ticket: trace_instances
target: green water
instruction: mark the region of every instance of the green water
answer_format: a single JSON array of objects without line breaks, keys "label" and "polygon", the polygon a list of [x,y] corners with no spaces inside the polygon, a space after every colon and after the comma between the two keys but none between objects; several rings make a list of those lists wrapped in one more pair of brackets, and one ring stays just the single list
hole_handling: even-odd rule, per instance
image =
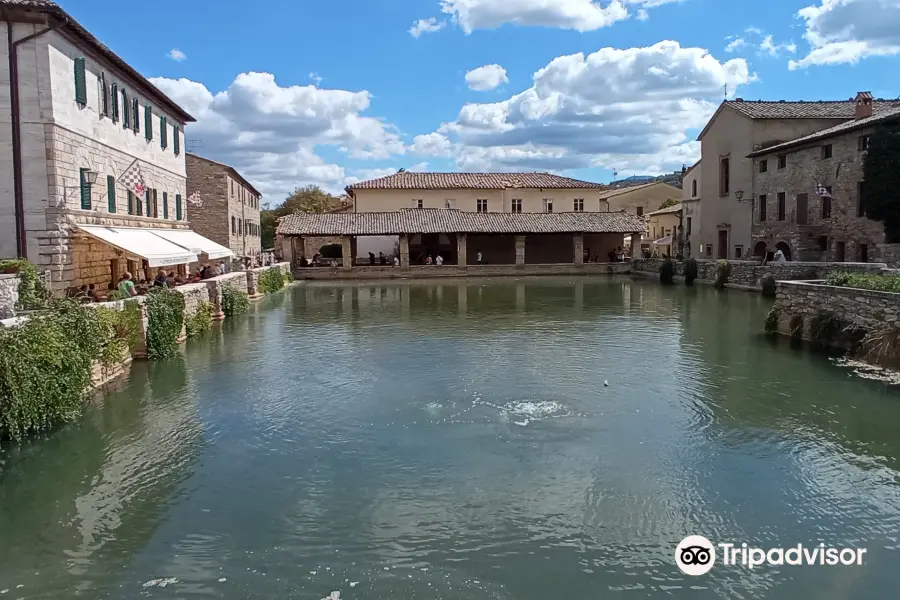
[{"label": "green water", "polygon": [[[760,331],[769,305],[757,295],[700,288],[661,288],[656,282],[598,278],[293,286],[185,348],[183,359],[163,364],[135,363],[129,378],[90,409],[83,422],[23,445],[0,450],[0,598],[289,598],[319,600],[336,591],[347,599],[592,600],[601,598],[886,599],[897,597],[900,518],[900,391],[834,366],[827,356],[764,338]],[[717,567],[702,577],[683,576],[674,563],[674,546],[688,534],[764,547],[825,544],[868,548],[861,567]],[[143,586],[158,577],[178,580],[164,588]]]}]

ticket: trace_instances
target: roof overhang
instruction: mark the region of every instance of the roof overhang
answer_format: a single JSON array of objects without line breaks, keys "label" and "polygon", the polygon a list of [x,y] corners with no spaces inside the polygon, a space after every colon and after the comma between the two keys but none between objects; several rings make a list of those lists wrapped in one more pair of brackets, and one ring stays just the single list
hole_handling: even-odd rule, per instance
[{"label": "roof overhang", "polygon": [[191,230],[185,229],[153,229],[151,231],[155,234],[198,255],[204,254],[210,259],[216,259],[230,257],[234,257],[234,252],[230,249],[215,242]]},{"label": "roof overhang", "polygon": [[152,229],[148,229],[125,227],[113,227],[79,224],[75,226],[82,232],[95,239],[124,252],[147,260],[150,267],[158,267],[191,263],[199,261],[198,254],[159,235]]}]

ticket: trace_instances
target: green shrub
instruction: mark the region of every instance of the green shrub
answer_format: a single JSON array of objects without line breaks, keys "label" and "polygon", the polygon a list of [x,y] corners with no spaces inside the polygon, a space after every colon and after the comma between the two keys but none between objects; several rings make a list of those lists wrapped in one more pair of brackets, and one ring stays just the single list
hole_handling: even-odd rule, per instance
[{"label": "green shrub", "polygon": [[761,281],[761,285],[762,291],[763,296],[772,297],[776,296],[777,291],[776,280],[774,276],[770,274],[767,274],[762,277]]},{"label": "green shrub", "polygon": [[146,305],[148,318],[147,333],[147,347],[148,359],[157,360],[169,358],[176,354],[178,350],[178,340],[184,320],[184,298],[182,294],[165,287],[155,287],[147,295]]},{"label": "green shrub", "polygon": [[698,275],[698,264],[696,260],[691,258],[685,261],[683,269],[685,282],[686,285],[693,285],[693,282],[697,279]]},{"label": "green shrub", "polygon": [[235,286],[230,284],[225,284],[222,289],[222,310],[226,317],[232,317],[243,313],[247,311],[250,303],[247,294]]},{"label": "green shrub", "polygon": [[831,313],[823,311],[818,311],[812,318],[810,322],[810,337],[815,341],[821,344],[826,345],[835,340],[840,334],[850,324],[844,322],[841,318]]},{"label": "green shrub", "polygon": [[101,339],[99,360],[106,365],[110,365],[121,362],[134,349],[141,339],[141,312],[139,304],[133,301],[125,302],[124,310],[119,310],[102,307],[95,309],[101,331]]},{"label": "green shrub", "polygon": [[43,285],[39,278],[37,269],[34,265],[23,259],[2,259],[0,263],[0,272],[8,268],[17,269],[19,278],[19,287],[18,291],[19,297],[16,308],[20,310],[32,310],[46,308],[51,295]]},{"label": "green shrub", "polygon": [[291,271],[289,270],[284,273],[284,279],[285,283],[290,283],[295,281],[295,279]]},{"label": "green shrub", "polygon": [[793,315],[790,320],[789,324],[791,337],[796,338],[800,338],[802,337],[804,321],[802,315]]},{"label": "green shrub", "polygon": [[900,274],[888,273],[859,273],[833,272],[826,275],[826,284],[834,286],[845,287],[877,291],[900,293]]},{"label": "green shrub", "polygon": [[185,330],[187,338],[192,338],[211,329],[215,312],[213,304],[207,301],[201,301],[198,306],[197,311],[193,314],[185,316]]},{"label": "green shrub", "polygon": [[260,292],[268,294],[279,291],[285,284],[280,268],[276,267],[271,267],[260,274],[259,277],[257,287]]},{"label": "green shrub", "polygon": [[724,288],[728,281],[731,273],[731,264],[726,260],[720,260],[717,265],[716,274],[716,278],[714,283],[715,287],[720,289]]},{"label": "green shrub", "polygon": [[767,315],[764,327],[765,332],[769,334],[777,333],[779,318],[780,313],[779,313],[778,309],[773,306]]},{"label": "green shrub", "polygon": [[674,284],[675,266],[671,259],[666,258],[663,262],[660,268],[660,282],[663,284]]}]

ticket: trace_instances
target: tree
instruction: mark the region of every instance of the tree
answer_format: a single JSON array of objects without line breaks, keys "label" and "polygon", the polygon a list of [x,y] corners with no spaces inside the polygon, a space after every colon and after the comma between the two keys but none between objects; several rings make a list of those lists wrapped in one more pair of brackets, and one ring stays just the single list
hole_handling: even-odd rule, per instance
[{"label": "tree", "polygon": [[900,243],[900,123],[896,122],[878,125],[869,138],[868,146],[863,165],[864,182],[861,186],[861,205],[868,219],[883,221],[887,243]]},{"label": "tree", "polygon": [[680,203],[680,200],[670,198],[665,201],[659,206],[659,210],[673,206],[674,206]]},{"label": "tree", "polygon": [[275,240],[275,231],[277,224],[277,219],[295,212],[322,213],[339,208],[345,203],[341,198],[331,195],[315,185],[309,185],[301,188],[297,188],[281,203],[272,208],[260,211],[260,228],[261,240],[263,248],[270,248],[274,246]]}]

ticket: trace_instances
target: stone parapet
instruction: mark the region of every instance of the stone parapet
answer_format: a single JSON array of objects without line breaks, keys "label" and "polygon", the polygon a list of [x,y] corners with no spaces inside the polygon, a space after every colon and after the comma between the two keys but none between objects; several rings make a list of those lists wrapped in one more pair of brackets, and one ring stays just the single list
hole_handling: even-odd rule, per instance
[{"label": "stone parapet", "polygon": [[18,295],[19,279],[17,274],[0,274],[0,319],[7,319],[16,316],[16,305],[18,301]]},{"label": "stone parapet", "polygon": [[628,274],[630,270],[630,263],[586,263],[582,265],[569,264],[523,265],[504,264],[472,265],[463,267],[453,266],[430,266],[414,265],[407,268],[383,266],[355,267],[349,271],[323,267],[294,269],[294,278],[307,280],[410,279],[469,277],[553,275]]},{"label": "stone parapet", "polygon": [[229,285],[233,286],[245,293],[248,293],[248,279],[246,273],[242,271],[225,274],[211,278],[203,282],[207,289],[209,301],[213,304],[215,312],[215,320],[221,320],[225,318],[224,312],[222,310],[222,291],[224,286]]}]

